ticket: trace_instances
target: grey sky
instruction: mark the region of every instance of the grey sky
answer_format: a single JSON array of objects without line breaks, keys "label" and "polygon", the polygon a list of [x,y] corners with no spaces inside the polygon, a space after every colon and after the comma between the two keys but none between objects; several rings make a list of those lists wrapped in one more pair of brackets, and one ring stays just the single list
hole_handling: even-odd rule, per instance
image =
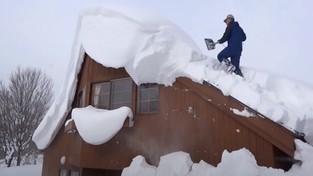
[{"label": "grey sky", "polygon": [[8,80],[10,73],[18,66],[24,67],[28,66],[40,68],[50,76],[55,83],[55,90],[58,91],[63,81],[68,62],[71,57],[71,50],[76,30],[76,25],[80,9],[89,5],[112,3],[140,7],[166,17],[183,28],[194,40],[206,55],[213,57],[224,47],[219,45],[215,51],[207,51],[202,38],[209,37],[216,40],[221,37],[225,29],[224,19],[227,14],[232,13],[245,31],[248,38],[244,45],[244,49],[241,62],[242,66],[274,73],[290,77],[309,84],[313,86],[313,79],[311,79],[313,61],[312,57],[313,51],[311,46],[313,26],[310,21],[313,17],[313,11],[309,8],[313,7],[313,0],[264,0],[260,1],[242,0],[225,0],[221,1],[211,0],[198,0],[194,1],[188,0],[104,0],[32,0],[24,1],[16,0],[0,0],[0,80]]}]

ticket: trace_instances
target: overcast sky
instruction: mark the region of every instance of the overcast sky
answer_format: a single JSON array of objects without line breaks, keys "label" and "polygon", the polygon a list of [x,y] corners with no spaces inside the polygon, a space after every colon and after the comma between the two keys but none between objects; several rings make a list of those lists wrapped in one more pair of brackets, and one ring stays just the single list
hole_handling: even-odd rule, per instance
[{"label": "overcast sky", "polygon": [[211,0],[156,0],[79,0],[30,0],[26,1],[14,0],[0,0],[0,80],[7,81],[11,72],[15,70],[17,66],[40,68],[52,78],[55,84],[55,90],[58,91],[62,85],[68,62],[71,57],[72,48],[80,9],[93,5],[103,5],[110,4],[139,7],[168,18],[186,31],[194,40],[205,54],[212,57],[216,57],[217,53],[222,50],[224,46],[218,46],[215,51],[207,51],[202,38],[220,39],[226,27],[223,21],[227,14],[232,13],[248,35],[245,43],[241,61],[242,66],[286,76],[307,84],[313,87],[313,50],[311,42],[313,41],[313,22],[312,0],[264,0],[260,1],[242,0],[225,0],[221,1]]}]

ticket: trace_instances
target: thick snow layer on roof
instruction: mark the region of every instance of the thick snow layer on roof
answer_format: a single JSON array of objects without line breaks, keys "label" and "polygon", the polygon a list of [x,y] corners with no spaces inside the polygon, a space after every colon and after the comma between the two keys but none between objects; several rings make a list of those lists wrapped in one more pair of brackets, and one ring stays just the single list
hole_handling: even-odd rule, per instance
[{"label": "thick snow layer on roof", "polygon": [[296,147],[295,158],[302,161],[301,165],[295,163],[287,173],[280,169],[276,169],[258,166],[253,154],[248,150],[244,148],[236,151],[231,152],[225,151],[223,152],[221,162],[215,167],[203,161],[197,163],[193,163],[188,153],[180,152],[175,152],[162,156],[158,167],[148,165],[142,156],[137,156],[129,166],[122,171],[122,176],[178,176],[223,176],[227,175],[236,176],[273,176],[308,176],[312,175],[312,169],[313,147],[299,140],[296,140]]},{"label": "thick snow layer on roof", "polygon": [[[164,19],[149,14],[139,13],[127,13],[98,8],[87,11],[87,15],[82,18],[80,34],[82,37],[82,44],[87,54],[92,58],[105,66],[114,68],[125,67],[127,71],[135,82],[137,84],[149,82],[167,85],[171,85],[177,77],[184,76],[183,73],[189,62],[191,62],[205,59],[205,58],[195,44],[184,31],[172,23]],[[149,70],[149,74],[147,74],[146,70]]]},{"label": "thick snow layer on roof", "polygon": [[[44,149],[49,145],[64,122],[67,115],[70,110],[76,88],[77,76],[80,70],[83,59],[84,52],[91,56],[94,60],[107,67],[113,67],[115,68],[124,67],[136,84],[147,83],[157,83],[169,86],[174,82],[177,77],[187,77],[200,84],[206,81],[219,88],[224,94],[232,96],[276,122],[282,124],[287,128],[291,130],[295,130],[306,133],[305,139],[313,145],[313,89],[307,87],[291,80],[278,76],[276,76],[246,68],[242,68],[245,79],[228,73],[220,69],[216,69],[218,63],[216,59],[204,56],[195,44],[185,32],[177,26],[163,18],[137,10],[110,8],[95,8],[90,8],[82,12],[79,22],[73,48],[72,58],[65,79],[65,83],[59,95],[54,103],[35,132],[33,138],[39,149]],[[250,116],[249,114],[231,109],[229,110],[235,113]]]},{"label": "thick snow layer on roof", "polygon": [[77,108],[73,109],[72,114],[72,118],[76,125],[78,132],[84,141],[90,144],[97,145],[103,144],[109,140],[116,135],[123,126],[125,121],[128,116],[129,118],[129,126],[131,127],[133,124],[133,113],[129,107],[122,107],[114,110],[110,110],[98,109],[90,106],[83,108]]},{"label": "thick snow layer on roof", "polygon": [[128,9],[106,8],[95,7],[84,10],[81,14],[73,47],[73,53],[65,79],[65,83],[61,89],[61,92],[33,135],[33,139],[39,149],[44,149],[51,143],[59,129],[64,122],[67,115],[70,110],[74,96],[77,79],[83,60],[84,51],[96,61],[107,67],[111,67],[115,68],[124,67],[131,76],[134,81],[138,84],[150,82],[167,85],[171,85],[177,77],[182,76],[185,69],[189,63],[205,59],[205,58],[195,44],[184,31],[170,21],[142,11]]}]

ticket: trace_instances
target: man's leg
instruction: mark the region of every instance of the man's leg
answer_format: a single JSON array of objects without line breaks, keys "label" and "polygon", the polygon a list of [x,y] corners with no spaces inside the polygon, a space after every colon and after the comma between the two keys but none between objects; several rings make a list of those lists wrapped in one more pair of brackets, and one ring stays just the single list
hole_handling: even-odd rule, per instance
[{"label": "man's leg", "polygon": [[226,59],[230,57],[230,53],[228,47],[225,48],[219,53],[217,57],[220,62],[222,62],[224,58],[225,59]]},{"label": "man's leg", "polygon": [[242,56],[239,55],[235,55],[237,56],[231,56],[231,62],[235,67],[236,69],[240,69],[240,65],[239,67],[240,63],[240,57]]},{"label": "man's leg", "polygon": [[232,63],[235,67],[234,73],[238,75],[243,77],[243,75],[240,68],[240,57],[242,56],[238,55],[237,56],[233,56],[231,57],[231,61]]}]

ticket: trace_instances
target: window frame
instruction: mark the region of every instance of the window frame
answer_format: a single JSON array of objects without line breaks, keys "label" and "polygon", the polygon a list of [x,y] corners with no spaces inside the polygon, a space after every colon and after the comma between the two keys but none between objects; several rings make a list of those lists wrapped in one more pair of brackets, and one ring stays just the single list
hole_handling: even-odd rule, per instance
[{"label": "window frame", "polygon": [[64,168],[60,168],[59,171],[59,176],[68,176],[68,170]]},{"label": "window frame", "polygon": [[87,103],[86,104],[86,100],[87,96],[86,98],[87,93],[86,95],[87,91],[87,86],[84,86],[79,92],[77,98],[77,107],[80,108],[85,107]]},{"label": "window frame", "polygon": [[[156,83],[145,83],[147,84],[142,84],[137,87],[137,96],[136,100],[137,102],[137,106],[136,110],[137,114],[154,114],[159,113],[160,106],[159,99],[159,85]],[[148,93],[148,99],[146,100],[141,100],[141,96],[142,86],[147,86],[149,87],[145,88]],[[148,103],[148,111],[142,112],[141,109],[141,103],[144,102]],[[151,99],[151,89],[156,89],[157,93],[156,95],[156,99]],[[156,102],[157,104],[156,110],[154,111],[149,108],[151,108],[150,103],[152,102]]]},{"label": "window frame", "polygon": [[[106,82],[102,82],[92,83],[91,88],[91,95],[90,102],[91,100],[90,104],[95,107],[101,109],[106,109],[100,106],[102,105],[100,104],[96,106],[94,103],[94,100],[95,96],[99,96],[99,99],[100,99],[100,97],[101,95],[105,95],[107,94],[95,94],[94,88],[95,90],[95,85],[108,84],[109,84],[109,95],[108,93],[109,98],[109,102],[107,110],[108,109],[110,109],[111,92],[111,82],[109,81],[104,81]],[[99,101],[101,101],[99,100],[97,100]]]},{"label": "window frame", "polygon": [[[128,107],[132,108],[133,104],[133,84],[134,84],[132,79],[130,77],[128,78],[115,79],[110,81],[111,85],[110,98],[110,109],[116,109],[122,106],[114,107],[114,104],[123,104],[123,98],[122,99],[122,103],[118,103],[114,102],[114,95],[115,91],[113,90],[115,90],[113,86],[114,86],[113,84],[123,80],[131,81],[131,90],[129,91],[117,91],[120,92],[122,94],[121,96],[123,97],[123,93],[128,92],[130,92],[130,98],[129,105]],[[122,105],[125,106],[127,105]],[[125,102],[127,102],[126,100]]]},{"label": "window frame", "polygon": [[[129,107],[129,108],[134,109],[134,88],[135,90],[133,79],[132,81],[131,77],[124,77],[126,78],[121,78],[109,80],[108,81],[96,82],[91,84],[91,93],[90,104],[95,107],[97,108],[104,109],[98,106],[95,106],[94,101],[95,96],[94,86],[98,84],[109,84],[110,89],[109,90],[109,105],[108,110],[112,110],[113,108],[113,106],[115,110],[116,109],[120,107],[122,107],[121,106],[115,107],[113,105],[113,97],[114,89],[113,84],[118,82],[119,81],[127,80],[131,81],[130,99],[129,105],[127,105]],[[126,106],[126,105],[121,105],[124,106]],[[122,92],[124,92],[123,90]],[[125,92],[127,92],[126,90]]]},{"label": "window frame", "polygon": [[69,170],[69,176],[79,176],[80,174],[79,170]]}]

